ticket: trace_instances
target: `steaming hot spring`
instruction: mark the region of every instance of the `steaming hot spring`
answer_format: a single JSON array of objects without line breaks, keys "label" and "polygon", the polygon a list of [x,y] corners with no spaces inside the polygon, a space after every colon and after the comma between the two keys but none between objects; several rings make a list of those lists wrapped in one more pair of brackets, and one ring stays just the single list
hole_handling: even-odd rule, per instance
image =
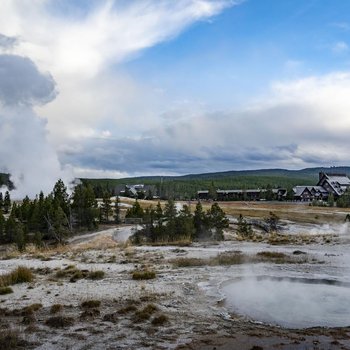
[{"label": "steaming hot spring", "polygon": [[248,278],[239,278],[225,282],[222,286],[222,292],[225,294],[227,307],[233,312],[261,322],[278,325],[289,328],[304,328],[320,326],[329,327],[338,327],[349,326],[350,322],[350,283],[324,279],[288,278],[261,276]]}]

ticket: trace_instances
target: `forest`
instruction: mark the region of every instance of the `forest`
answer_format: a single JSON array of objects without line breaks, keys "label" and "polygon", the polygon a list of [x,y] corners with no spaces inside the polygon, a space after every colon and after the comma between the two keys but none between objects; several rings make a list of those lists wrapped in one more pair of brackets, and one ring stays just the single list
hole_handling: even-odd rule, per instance
[{"label": "forest", "polygon": [[15,243],[20,250],[24,250],[26,243],[33,243],[39,246],[44,244],[45,242],[64,243],[67,237],[82,230],[91,230],[97,228],[98,224],[98,218],[100,214],[96,202],[94,192],[91,186],[77,185],[70,197],[62,180],[58,180],[55,185],[52,192],[45,197],[42,191],[33,201],[26,197],[20,202],[11,202],[10,193],[6,191],[4,198],[0,192],[0,244]]}]

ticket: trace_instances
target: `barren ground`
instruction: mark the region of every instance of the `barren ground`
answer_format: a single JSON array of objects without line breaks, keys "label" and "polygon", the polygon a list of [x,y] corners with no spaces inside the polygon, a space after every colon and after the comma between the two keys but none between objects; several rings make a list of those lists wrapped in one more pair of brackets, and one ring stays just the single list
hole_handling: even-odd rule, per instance
[{"label": "barren ground", "polygon": [[[20,346],[28,349],[248,349],[350,349],[350,327],[327,328],[287,329],[278,326],[266,324],[237,313],[227,303],[221,289],[222,284],[235,278],[266,275],[275,277],[326,278],[350,283],[349,263],[350,259],[350,233],[347,227],[339,234],[333,226],[331,232],[313,233],[311,239],[305,237],[306,231],[300,239],[271,244],[265,239],[255,242],[240,242],[231,231],[227,233],[229,240],[219,243],[198,243],[185,247],[133,247],[125,242],[133,227],[116,227],[72,239],[69,245],[53,250],[30,250],[23,254],[3,252],[0,262],[0,274],[9,272],[21,264],[30,268],[35,272],[35,281],[12,286],[13,294],[0,295],[0,327],[2,331],[15,330],[24,341]],[[270,210],[277,211],[280,217],[300,224],[325,226],[330,217],[332,225],[343,225],[345,216],[348,211],[295,205],[243,203],[224,203],[223,207],[231,215],[235,216],[239,213],[253,217],[264,217]],[[155,279],[134,280],[131,273],[135,271],[155,271]],[[46,324],[53,315],[68,320],[67,324]],[[282,261],[268,255],[262,258],[258,252],[283,253]],[[220,253],[235,257],[228,262],[220,262],[217,258]],[[99,279],[90,279],[87,274],[99,271],[106,273]],[[82,306],[83,302],[93,300],[101,302],[88,308]],[[34,304],[42,304],[29,314],[24,308]],[[59,304],[57,313],[53,314],[50,307],[55,304]],[[296,255],[294,251],[301,251],[306,254]],[[79,270],[78,278],[71,277]],[[293,233],[288,236],[298,236],[298,231]]]}]

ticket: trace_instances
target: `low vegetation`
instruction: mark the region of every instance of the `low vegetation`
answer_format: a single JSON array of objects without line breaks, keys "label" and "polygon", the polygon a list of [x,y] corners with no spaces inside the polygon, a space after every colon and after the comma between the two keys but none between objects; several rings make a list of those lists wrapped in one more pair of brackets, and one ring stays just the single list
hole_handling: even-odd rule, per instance
[{"label": "low vegetation", "polygon": [[66,316],[60,315],[58,316],[53,316],[47,319],[45,323],[47,325],[52,328],[64,328],[72,326],[74,323],[74,318]]},{"label": "low vegetation", "polygon": [[132,278],[135,280],[146,280],[155,279],[156,277],[156,272],[152,270],[137,270],[132,273]]},{"label": "low vegetation", "polygon": [[100,307],[101,303],[101,301],[99,300],[86,300],[81,303],[81,308],[86,309],[96,308]]},{"label": "low vegetation", "polygon": [[21,283],[32,282],[34,278],[34,276],[32,272],[29,268],[22,266],[20,266],[15,269],[9,273],[2,275],[0,275],[0,287],[6,287],[12,285]]},{"label": "low vegetation", "polygon": [[61,304],[53,304],[50,309],[50,313],[53,314],[59,313],[59,312],[63,311],[63,305]]},{"label": "low vegetation", "polygon": [[174,259],[170,261],[175,267],[191,267],[210,266],[233,265],[248,263],[254,263],[269,262],[278,264],[293,263],[304,263],[308,261],[307,256],[299,257],[294,254],[290,256],[284,253],[279,252],[267,251],[259,252],[255,255],[249,255],[243,254],[239,251],[235,251],[231,252],[226,252],[220,253],[216,256],[211,258],[204,259],[196,258],[192,258],[182,257]]},{"label": "low vegetation", "polygon": [[23,342],[19,335],[19,332],[15,330],[3,330],[1,331],[0,332],[0,350],[10,350],[17,349]]},{"label": "low vegetation", "polygon": [[94,271],[90,271],[85,269],[81,270],[75,267],[77,266],[73,265],[70,265],[66,267],[66,268],[58,270],[55,275],[56,278],[69,278],[69,281],[73,283],[81,279],[85,279],[98,280],[103,279],[105,275],[105,272],[101,270]]},{"label": "low vegetation", "polygon": [[13,289],[11,287],[7,286],[3,287],[0,287],[0,295],[4,295],[13,293]]},{"label": "low vegetation", "polygon": [[166,315],[162,314],[161,315],[154,317],[151,322],[153,324],[151,325],[158,326],[162,326],[167,323],[169,322],[169,318]]},{"label": "low vegetation", "polygon": [[153,313],[154,313],[159,309],[153,304],[148,304],[141,310],[135,312],[134,319],[135,322],[141,322],[149,319]]},{"label": "low vegetation", "polygon": [[92,271],[88,274],[87,278],[93,280],[99,280],[104,278],[105,274],[105,272],[101,270],[96,270],[98,271]]},{"label": "low vegetation", "polygon": [[197,203],[194,213],[192,214],[188,205],[183,205],[182,209],[178,211],[173,200],[168,201],[163,209],[158,201],[156,208],[150,207],[144,211],[136,200],[134,204],[128,211],[126,216],[142,218],[144,225],[142,229],[138,231],[131,237],[131,241],[135,244],[157,244],[179,242],[185,242],[187,243],[198,240],[223,240],[223,230],[229,227],[229,222],[224,212],[217,203],[212,204],[208,210],[204,211],[201,202]]}]

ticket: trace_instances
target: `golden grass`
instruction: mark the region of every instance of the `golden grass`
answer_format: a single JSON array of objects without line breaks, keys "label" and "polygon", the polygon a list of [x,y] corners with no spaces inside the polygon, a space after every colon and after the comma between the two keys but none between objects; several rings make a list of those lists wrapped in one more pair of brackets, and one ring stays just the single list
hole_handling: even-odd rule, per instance
[{"label": "golden grass", "polygon": [[156,277],[156,273],[155,271],[146,269],[147,270],[137,270],[132,273],[132,278],[135,280],[144,280],[155,279]]},{"label": "golden grass", "polygon": [[9,273],[0,276],[0,287],[5,287],[16,284],[30,282],[34,279],[34,276],[32,272],[29,268],[22,266],[18,266],[18,267]]},{"label": "golden grass", "polygon": [[97,236],[91,240],[87,242],[81,243],[76,244],[71,247],[72,252],[82,252],[88,250],[102,250],[113,249],[118,248],[119,244],[118,243],[114,241],[112,237],[107,235],[100,235],[102,236]]},{"label": "golden grass", "polygon": [[287,264],[285,263],[295,264],[304,263],[308,261],[307,257],[302,257],[290,256],[284,253],[267,251],[260,252],[255,255],[245,255],[238,251],[232,252],[224,252],[217,255],[217,256],[205,259],[183,257],[174,259],[170,261],[175,267],[189,267],[212,266],[222,266],[237,265],[247,263],[254,263],[269,262],[279,264]]}]

